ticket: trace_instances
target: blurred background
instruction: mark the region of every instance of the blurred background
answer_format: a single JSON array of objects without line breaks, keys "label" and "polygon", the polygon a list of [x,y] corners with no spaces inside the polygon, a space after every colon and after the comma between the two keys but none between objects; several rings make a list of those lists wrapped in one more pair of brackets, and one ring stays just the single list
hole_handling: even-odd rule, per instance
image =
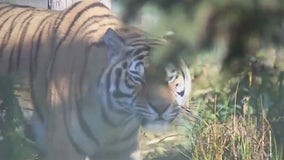
[{"label": "blurred background", "polygon": [[[180,58],[185,60],[190,67],[193,87],[188,106],[184,108],[180,117],[171,131],[167,133],[155,134],[141,131],[141,146],[145,159],[154,160],[259,160],[283,160],[284,128],[284,13],[284,1],[280,0],[160,0],[153,1],[146,0],[104,0],[103,3],[110,7],[114,14],[130,25],[134,25],[154,35],[162,37],[166,35],[170,39],[171,47],[162,50],[157,54],[159,63],[166,63],[167,59]],[[22,133],[21,126],[24,122],[21,114],[15,106],[19,105],[16,98],[20,96],[8,90],[13,87],[9,79],[4,79],[0,84],[5,84],[0,87],[0,157],[15,160],[41,159],[32,142],[26,139]],[[78,0],[9,0],[10,3],[23,4],[47,9],[62,10]]]}]

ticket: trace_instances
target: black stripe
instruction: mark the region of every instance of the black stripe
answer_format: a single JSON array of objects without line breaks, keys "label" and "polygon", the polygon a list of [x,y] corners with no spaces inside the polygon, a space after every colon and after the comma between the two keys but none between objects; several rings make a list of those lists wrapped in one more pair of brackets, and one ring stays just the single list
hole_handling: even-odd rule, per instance
[{"label": "black stripe", "polygon": [[59,21],[60,21],[55,28],[55,30],[53,31],[58,32],[59,27],[64,20],[64,18],[65,18],[68,13],[69,15],[69,12],[71,12],[73,8],[74,8],[82,2],[78,2],[74,4],[69,8],[63,12],[62,16],[57,19]]},{"label": "black stripe", "polygon": [[[84,37],[85,37],[91,34],[93,34],[97,32],[99,30],[97,29],[93,29],[91,30],[90,30],[83,35],[81,36]],[[106,24],[111,28],[111,25],[115,25],[115,23],[108,23],[110,24]]]},{"label": "black stripe", "polygon": [[[132,75],[131,77],[130,75],[130,79],[135,83],[139,82],[141,84],[145,83],[143,80],[143,78],[142,80],[140,76],[136,76]],[[136,71],[136,74],[135,72],[133,73],[138,75]]]},{"label": "black stripe", "polygon": [[[82,91],[81,88],[82,89],[84,84],[83,83],[86,77],[86,73],[88,65],[89,65],[88,60],[90,53],[90,51],[92,47],[92,45],[88,46],[85,48],[84,54],[85,54],[83,65],[82,70],[82,71],[80,75],[79,86],[80,88],[80,94],[83,95]],[[99,83],[99,80],[96,82]]]},{"label": "black stripe", "polygon": [[[142,54],[141,52],[145,51],[145,52],[148,50],[142,50],[144,49],[140,50],[137,52],[136,50],[137,55],[138,55],[140,56],[136,56],[133,60],[134,61],[143,61],[143,59],[144,59],[149,55],[147,54]],[[141,53],[141,55],[138,54]]]},{"label": "black stripe", "polygon": [[185,91],[184,89],[183,91],[179,92],[177,92],[178,95],[183,96]]},{"label": "black stripe", "polygon": [[111,76],[113,67],[108,70],[109,71],[106,76],[106,81],[105,79],[106,83],[105,93],[106,91],[105,95],[107,96],[107,106],[112,106],[113,105],[111,101],[109,91],[111,84]]},{"label": "black stripe", "polygon": [[[116,110],[115,111],[112,107],[111,109],[110,106],[103,106],[101,107],[102,113],[102,118],[104,121],[106,123],[112,127],[115,128],[120,127],[121,124],[117,123],[119,124],[114,123],[118,121],[114,121],[112,117],[109,116],[109,112],[117,112],[117,114],[123,114],[121,115],[125,114],[126,115],[127,113],[121,110],[120,111]],[[106,109],[108,108],[109,110],[107,111]]]},{"label": "black stripe", "polygon": [[101,108],[102,114],[102,118],[104,121],[106,123],[114,128],[115,128],[119,125],[115,124],[113,121],[109,120],[113,118],[108,116],[108,112],[114,112],[112,110],[106,111],[106,107],[108,106],[102,106]]},{"label": "black stripe", "polygon": [[[12,32],[15,32],[14,28],[16,24],[14,23],[19,23],[15,21],[20,17],[25,16],[27,15],[22,15],[23,13],[31,11],[29,10],[25,10],[23,11],[19,13],[18,13],[16,17],[13,17],[13,19],[10,26],[9,30],[8,34],[9,33],[8,37],[6,41],[6,43],[10,43],[9,42]],[[15,54],[14,52],[16,45],[13,45],[9,58],[9,61],[8,72],[11,72],[13,69],[13,62],[14,54]],[[23,24],[24,23],[21,23],[21,27]],[[18,54],[17,52],[16,54]],[[20,43],[21,45],[21,42]]]},{"label": "black stripe", "polygon": [[[43,121],[44,121],[44,119],[41,108],[40,107],[41,103],[40,105],[36,100],[36,94],[34,84],[34,78],[36,75],[36,66],[34,66],[34,62],[35,64],[36,62],[33,57],[35,56],[32,54],[37,54],[38,51],[34,52],[33,50],[35,43],[32,43],[32,45],[30,53],[30,59],[29,72],[30,78],[31,94],[32,102],[34,107],[38,114],[40,119]],[[41,30],[36,43],[36,51],[40,44],[40,38],[43,31],[44,30]],[[46,87],[43,93],[47,94],[46,93],[47,89]],[[35,37],[36,33],[35,33],[32,38],[33,40]]]},{"label": "black stripe", "polygon": [[[50,37],[50,48],[51,48],[49,52],[50,56],[49,57],[49,61],[48,68],[46,74],[47,72],[47,84],[50,80],[51,82],[51,78],[53,73],[54,64],[58,53],[56,51],[55,53],[55,48],[54,48],[56,44],[55,43],[57,39],[57,36],[54,29],[53,30],[54,26],[53,23],[47,23],[49,24],[48,28],[49,29],[47,30],[52,29],[52,32],[49,32],[53,34]],[[47,86],[49,85],[48,83]]]},{"label": "black stripe", "polygon": [[68,115],[66,115],[67,111],[66,113],[66,109],[67,108],[63,107],[64,108],[64,112],[63,112],[65,127],[68,138],[70,141],[72,145],[78,153],[85,154],[85,152],[81,149],[79,145],[77,144],[76,143],[72,137],[71,134],[72,134],[69,129],[68,126],[68,124],[66,116]]},{"label": "black stripe", "polygon": [[142,53],[144,52],[148,53],[149,49],[150,51],[149,47],[144,46],[142,47],[137,48],[134,52],[130,53],[133,55],[131,56],[136,56],[134,60],[142,60],[147,56],[149,55],[147,54]]},{"label": "black stripe", "polygon": [[[110,110],[115,111],[122,113],[125,113],[125,111],[120,110],[114,107],[114,102],[113,102],[111,97],[113,96],[109,93],[109,92],[112,82],[113,78],[112,80],[111,75],[113,75],[113,72],[115,72],[116,65],[114,65],[109,71],[107,75],[105,92],[106,92],[107,98],[107,105],[104,107],[108,107]],[[114,83],[116,83],[115,81]]]},{"label": "black stripe", "polygon": [[115,76],[116,74],[115,81],[115,86],[116,90],[115,91],[112,95],[113,97],[118,99],[121,98],[130,98],[133,96],[130,94],[128,94],[121,91],[119,87],[120,85],[120,81],[121,77],[125,77],[122,75],[122,70],[121,68],[117,68],[115,71]]},{"label": "black stripe", "polygon": [[[2,28],[10,18],[13,18],[13,15],[11,15],[8,17],[3,21],[2,22],[0,26],[0,31]],[[0,18],[1,18],[1,17],[0,16]]]},{"label": "black stripe", "polygon": [[[41,41],[42,36],[44,36],[44,34],[42,34],[45,30],[46,28],[44,27],[50,28],[46,26],[43,26],[43,22],[48,19],[51,15],[50,16],[44,17],[42,21],[40,23],[42,22],[42,28],[43,29],[39,30],[40,26],[40,24],[36,29],[36,30],[32,38],[30,56],[30,76],[31,94],[33,100],[37,99],[35,97],[34,81],[33,77],[37,76],[36,69],[37,71],[38,54],[40,54],[40,50],[39,49],[42,44]],[[39,117],[43,122],[44,118],[41,109],[39,106],[43,104],[40,102],[33,101],[35,109],[38,113],[39,115]],[[45,92],[48,92],[48,80],[46,76],[43,80],[44,80],[42,88],[44,88],[45,93],[44,93],[47,97],[48,94]],[[38,39],[36,41],[32,41],[36,38]],[[36,42],[36,44],[33,43]],[[35,50],[34,48],[35,45]],[[49,24],[51,24],[50,22]],[[51,39],[50,41],[52,41]],[[46,43],[48,43],[47,41]],[[39,32],[39,35],[38,33]]]},{"label": "black stripe", "polygon": [[[41,101],[39,104],[36,100],[35,93],[34,81],[34,77],[37,76],[36,69],[37,71],[37,66],[36,66],[38,59],[37,61],[37,57],[39,53],[39,48],[41,44],[41,36],[44,30],[43,23],[44,21],[48,19],[51,15],[48,16],[43,18],[39,25],[35,30],[35,32],[32,37],[31,40],[31,45],[30,58],[29,72],[30,80],[31,92],[31,96],[33,101],[33,105],[38,114],[40,119],[44,122],[44,118],[40,107],[42,105]],[[45,87],[43,87],[45,92],[47,91],[47,87],[46,78],[45,81],[43,84]],[[42,28],[40,31],[39,28],[42,27]],[[37,38],[35,41],[33,40],[36,38]],[[46,92],[45,95],[47,95]],[[35,50],[34,48],[35,45]],[[39,31],[39,35],[38,33]]]},{"label": "black stripe", "polygon": [[[75,41],[74,40],[79,32],[81,35],[84,31],[85,30],[90,26],[94,24],[94,23],[98,23],[99,21],[98,20],[94,20],[93,22],[86,26],[85,26],[84,25],[90,21],[96,17],[92,17],[90,18],[89,18],[85,21],[84,22],[79,28],[78,26],[78,31],[77,29],[75,33],[74,33],[72,38],[71,41]],[[84,28],[82,28],[83,26],[84,26]],[[96,30],[97,32],[97,29]]]},{"label": "black stripe", "polygon": [[9,59],[8,72],[9,73],[13,71],[13,62],[14,52],[15,46],[14,44],[10,54]]},{"label": "black stripe", "polygon": [[[97,23],[101,22],[100,19],[98,20],[96,19],[100,18],[112,18],[116,19],[117,18],[111,15],[103,15],[101,16],[92,16],[88,18],[82,23],[80,27],[77,28],[79,29],[75,31],[77,32],[74,32],[72,39],[73,42],[74,38],[76,38],[77,34],[80,33],[80,34],[84,32],[85,30],[89,28],[93,25],[95,24],[93,23]],[[115,23],[110,23],[108,24],[107,25],[111,24],[109,25],[112,25]],[[83,38],[84,37],[86,36],[84,35],[88,35],[88,34],[84,34]],[[102,27],[100,24],[98,28]],[[87,25],[85,24],[90,23]],[[96,29],[95,29],[96,31],[98,30]]]},{"label": "black stripe", "polygon": [[[135,87],[134,83],[130,78],[129,80],[129,76],[127,72],[126,71],[125,80],[124,79],[126,87],[133,89]],[[130,84],[130,80],[132,83],[133,84]]]},{"label": "black stripe", "polygon": [[135,66],[136,67],[140,65],[143,65],[144,67],[144,63],[141,61],[140,61],[136,63]]},{"label": "black stripe", "polygon": [[[184,85],[187,85],[185,84],[186,82],[186,80],[185,77],[186,79],[185,75],[184,70],[183,72],[182,68],[180,68],[184,82]],[[183,87],[183,91],[179,92],[177,92],[178,95],[183,96],[184,96],[185,90],[185,86]]]},{"label": "black stripe", "polygon": [[40,105],[42,105],[42,102],[40,102],[36,101],[36,96],[34,96],[38,93],[35,92],[34,81],[35,73],[34,75],[33,67],[32,62],[33,64],[32,48],[31,46],[31,54],[29,58],[30,58],[29,73],[29,77],[30,75],[29,79],[31,90],[30,89],[32,102],[34,108],[38,115],[40,120],[43,122],[44,122],[44,118],[42,112],[40,108]]},{"label": "black stripe", "polygon": [[[0,53],[0,57],[2,57],[4,52],[3,51],[8,44],[9,35],[11,34],[8,30],[4,35],[2,40],[1,43]],[[1,30],[1,29],[9,19],[13,17],[14,16],[8,16],[10,17],[6,18],[0,26],[0,32]]]},{"label": "black stripe", "polygon": [[120,124],[116,124],[112,121],[110,120],[113,118],[108,116],[108,111],[106,111],[106,108],[110,109],[109,110],[109,112],[117,112],[117,114],[126,114],[126,112],[121,110],[119,110],[115,108],[111,99],[111,96],[109,92],[111,82],[111,78],[112,72],[114,68],[115,65],[110,68],[110,70],[105,74],[107,74],[106,77],[105,81],[106,81],[105,91],[106,99],[107,99],[106,101],[107,105],[106,103],[102,108],[101,106],[102,112],[102,117],[105,121],[107,123],[111,126],[114,127],[116,127]]},{"label": "black stripe", "polygon": [[[40,47],[42,44],[42,37],[45,36],[49,36],[50,38],[50,35],[47,35],[42,33],[50,28],[48,28],[48,27],[44,25],[46,22],[50,24],[50,21],[47,21],[47,20],[54,15],[52,15],[52,14],[45,17],[38,23],[38,27],[35,30],[35,32],[32,38],[33,41],[36,37],[37,34],[37,40],[34,41],[36,42],[34,52],[31,53],[34,53],[33,60],[33,66],[35,70],[34,69],[35,74],[37,73],[38,59],[40,52]],[[44,42],[47,43],[52,42],[51,38],[49,41],[50,42]],[[42,52],[40,53],[45,53],[46,55],[46,52]],[[46,33],[48,34],[48,32]]]},{"label": "black stripe", "polygon": [[[73,27],[75,23],[81,16],[84,12],[82,11],[83,12],[79,12],[78,15],[77,13],[75,17],[69,26],[66,33],[65,34],[60,40],[57,45],[56,47],[56,51],[57,51],[68,36],[70,36],[69,33],[71,32],[71,28]],[[100,16],[93,16],[99,18],[107,17],[107,14],[106,16],[104,15]]]},{"label": "black stripe", "polygon": [[[15,22],[19,17],[22,18],[20,17],[25,17],[28,15],[22,15],[26,12],[29,12],[34,10],[32,9],[28,9],[26,10],[25,10],[21,12],[17,13],[17,15],[13,15],[16,17],[14,17],[12,23],[11,21],[12,27],[9,29],[14,29],[15,23]],[[16,23],[18,23],[17,21]]]},{"label": "black stripe", "polygon": [[[22,25],[20,28],[23,28],[20,33],[20,37],[18,43],[19,44],[17,50],[16,55],[17,53],[16,64],[16,68],[18,71],[20,64],[20,57],[22,53],[22,48],[24,41],[24,39],[26,35],[28,28],[30,25],[29,23],[32,19],[31,15],[33,15],[31,14],[28,16],[27,16],[21,24]],[[24,28],[22,27],[25,24]],[[25,22],[28,21],[27,23]],[[24,53],[27,54],[29,53]],[[32,43],[31,41],[30,43]]]},{"label": "black stripe", "polygon": [[[75,17],[69,26],[65,35],[64,36],[55,47],[55,52],[54,50],[51,57],[50,70],[50,74],[52,74],[54,67],[54,63],[56,58],[57,52],[59,48],[68,35],[72,27],[76,20],[77,19],[80,17],[83,12],[91,8],[96,7],[103,7],[108,8],[103,5],[103,4],[96,2],[81,10],[79,13],[77,13]],[[58,21],[60,21],[56,27],[55,28],[54,32],[57,33],[59,28],[63,22],[65,17],[67,17],[66,15],[70,13],[68,12],[72,12],[72,10],[79,4],[84,2],[79,2],[77,3],[76,3],[64,12],[60,18],[58,18]]]},{"label": "black stripe", "polygon": [[[0,11],[5,8],[11,7],[12,6],[8,3],[6,3],[0,2],[0,7],[1,5],[0,10]],[[0,17],[1,17],[1,16],[0,15]]]},{"label": "black stripe", "polygon": [[[3,21],[2,22],[0,26],[0,29],[2,29],[3,25],[5,25],[8,20],[14,16],[15,15],[11,15],[9,16]],[[0,16],[0,18],[3,18],[1,16],[5,16],[5,14],[4,14]],[[9,10],[6,11],[8,12],[13,9],[9,9]]]},{"label": "black stripe", "polygon": [[[68,122],[70,116],[70,112],[68,112],[68,109],[73,106],[69,103],[73,103],[71,101],[70,95],[69,93],[69,98],[65,99],[66,98],[62,99],[62,103],[61,104],[63,107],[63,113],[64,125],[67,132],[68,139],[69,139],[72,145],[78,153],[84,154],[85,153],[83,149],[80,148],[80,144],[79,146],[72,137],[71,135],[73,134],[68,127],[69,125],[69,120]],[[81,124],[80,119],[82,118],[78,117],[82,115],[80,114],[78,114],[78,106],[79,104],[76,98],[77,97],[73,97],[75,98],[74,102],[75,104],[75,108],[77,112],[78,122],[79,120],[79,127],[81,127],[76,129],[78,130],[82,130],[82,122]],[[71,73],[75,73],[73,71],[74,67],[73,65],[72,68]],[[72,76],[71,78],[69,79],[72,80]],[[72,84],[72,81],[69,82]],[[87,133],[85,132],[84,132],[85,134]],[[71,76],[73,75],[71,74]]]},{"label": "black stripe", "polygon": [[76,107],[78,119],[80,125],[82,130],[83,130],[87,137],[94,141],[97,146],[98,146],[102,145],[100,144],[98,139],[95,136],[90,128],[88,124],[83,117],[82,108],[79,107],[83,105],[79,103],[77,99],[76,102]]},{"label": "black stripe", "polygon": [[[38,35],[37,38],[35,45],[35,48],[32,53],[34,54],[32,55],[31,56],[33,60],[32,61],[33,66],[32,64],[32,66],[34,70],[35,74],[37,74],[38,59],[40,52],[40,46],[43,44],[41,39],[42,39],[44,29],[41,29],[41,30]],[[44,53],[46,52],[42,52],[40,53]],[[44,42],[47,43],[49,42]]]},{"label": "black stripe", "polygon": [[[71,29],[75,23],[81,16],[84,12],[92,8],[100,6],[101,7],[106,7],[100,3],[94,3],[90,5],[83,9],[79,12],[76,15],[73,19],[68,28],[67,29],[66,27],[67,31],[64,36],[59,42],[56,47],[56,52],[58,49],[64,41],[69,34],[69,33],[71,30]],[[67,15],[70,11],[71,12],[74,7],[73,5],[71,8],[71,10],[67,10],[63,15],[63,17]],[[64,20],[63,18],[60,23],[55,30],[56,33],[61,24]],[[96,17],[101,18],[105,16],[106,15],[101,15],[97,16],[93,16]]]},{"label": "black stripe", "polygon": [[[10,6],[6,6],[2,8],[1,9],[1,10],[6,8],[10,8],[8,9],[2,13],[1,12],[0,19],[1,17],[6,15],[6,13],[11,12],[9,11],[16,9],[14,8],[13,7],[9,5]],[[15,15],[10,15],[13,16]]]},{"label": "black stripe", "polygon": [[131,139],[132,137],[137,135],[139,130],[140,126],[136,126],[138,127],[135,127],[132,131],[128,132],[130,134],[125,134],[124,137],[123,137],[119,140],[123,142],[125,141],[129,141],[130,137]]},{"label": "black stripe", "polygon": [[[96,33],[98,30],[99,29],[93,29],[91,30],[90,30],[83,35],[82,37],[86,37],[88,35]],[[74,36],[73,40],[75,38]]]},{"label": "black stripe", "polygon": [[[57,32],[59,27],[60,27],[61,24],[67,16],[66,15],[70,13],[70,11],[71,13],[73,9],[81,3],[82,3],[84,2],[80,1],[76,3],[75,3],[69,8],[64,11],[62,15],[58,20],[60,20],[60,21],[56,27],[55,28],[55,32]],[[97,2],[92,3],[90,6],[92,6],[97,7],[95,6],[106,8],[108,9],[106,6],[101,3]]]},{"label": "black stripe", "polygon": [[33,80],[34,75],[30,67],[30,83],[31,91],[30,89],[31,95],[32,103],[35,110],[38,115],[39,119],[43,122],[44,122],[44,118],[42,112],[40,108],[40,105],[42,105],[42,102],[38,103],[38,101],[36,101],[36,96],[34,96],[38,93],[35,92],[34,82],[34,78]]},{"label": "black stripe", "polygon": [[117,89],[112,95],[113,97],[117,99],[126,98],[131,98],[132,96],[131,92],[130,94],[128,94],[123,92],[119,89]]}]

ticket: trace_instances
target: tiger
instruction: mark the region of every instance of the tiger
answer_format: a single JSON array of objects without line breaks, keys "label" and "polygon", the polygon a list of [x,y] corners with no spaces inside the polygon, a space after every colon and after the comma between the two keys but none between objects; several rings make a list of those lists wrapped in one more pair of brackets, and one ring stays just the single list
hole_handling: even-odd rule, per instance
[{"label": "tiger", "polygon": [[47,160],[81,160],[85,159],[96,160],[139,160],[143,158],[139,152],[139,131],[141,127],[151,130],[164,131],[168,129],[172,122],[179,114],[181,107],[186,105],[191,91],[191,78],[188,66],[182,59],[170,61],[163,64],[157,64],[152,61],[157,47],[166,46],[171,42],[159,37],[151,36],[140,29],[126,25],[110,12],[108,8],[97,0],[83,0],[62,11],[55,11],[40,9],[28,6],[14,5],[0,2],[0,76],[10,75],[20,80],[21,85],[27,85],[30,89],[33,110],[33,114],[30,123],[38,146],[44,153]]}]

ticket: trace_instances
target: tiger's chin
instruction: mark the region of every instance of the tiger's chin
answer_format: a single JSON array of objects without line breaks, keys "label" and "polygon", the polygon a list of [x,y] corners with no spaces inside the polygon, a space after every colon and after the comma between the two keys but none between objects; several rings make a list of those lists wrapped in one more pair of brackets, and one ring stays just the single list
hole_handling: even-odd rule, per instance
[{"label": "tiger's chin", "polygon": [[170,122],[161,120],[157,120],[155,121],[147,122],[142,125],[146,130],[153,132],[162,132],[169,131],[171,127],[171,126]]}]

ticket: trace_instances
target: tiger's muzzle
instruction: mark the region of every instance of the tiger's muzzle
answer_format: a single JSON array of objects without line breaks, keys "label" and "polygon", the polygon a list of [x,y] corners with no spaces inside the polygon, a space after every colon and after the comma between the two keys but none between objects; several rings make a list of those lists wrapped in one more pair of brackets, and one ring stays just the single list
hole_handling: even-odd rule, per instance
[{"label": "tiger's muzzle", "polygon": [[149,130],[154,131],[163,131],[168,130],[169,127],[171,122],[177,117],[179,113],[180,107],[176,101],[174,96],[168,86],[159,85],[161,86],[159,86],[155,85],[157,86],[152,86],[149,88],[144,88],[141,94],[138,98],[139,99],[137,104],[136,105],[136,112],[140,120],[143,127]]}]

